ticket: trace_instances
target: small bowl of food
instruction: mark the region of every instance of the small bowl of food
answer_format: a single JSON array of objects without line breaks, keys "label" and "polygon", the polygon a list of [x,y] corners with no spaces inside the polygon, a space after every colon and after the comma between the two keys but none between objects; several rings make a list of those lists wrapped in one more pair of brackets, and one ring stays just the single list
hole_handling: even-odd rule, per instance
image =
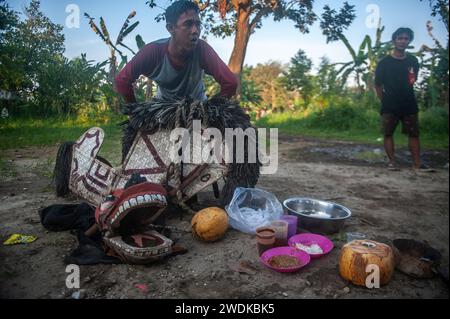
[{"label": "small bowl of food", "polygon": [[292,236],[288,241],[289,246],[294,247],[292,248],[298,249],[305,252],[310,255],[314,259],[319,258],[329,253],[334,247],[333,242],[326,237],[320,235],[308,233],[303,233],[305,234],[300,234]]},{"label": "small bowl of food", "polygon": [[306,253],[292,247],[284,246],[270,249],[266,251],[262,254],[260,258],[263,264],[267,267],[275,271],[283,273],[295,272],[306,266],[310,261],[311,257]]}]

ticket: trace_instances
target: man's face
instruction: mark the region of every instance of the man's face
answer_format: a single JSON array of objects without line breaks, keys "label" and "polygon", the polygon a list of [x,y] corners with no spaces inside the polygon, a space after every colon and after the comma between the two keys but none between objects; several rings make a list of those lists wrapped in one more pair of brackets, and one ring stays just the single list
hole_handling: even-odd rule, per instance
[{"label": "man's face", "polygon": [[190,10],[183,13],[179,18],[176,25],[169,25],[168,28],[172,36],[173,41],[180,47],[187,51],[192,51],[196,46],[199,40],[200,35],[201,31],[201,22],[197,13],[193,10]]},{"label": "man's face", "polygon": [[407,48],[410,42],[410,38],[408,34],[406,33],[401,33],[395,38],[394,43],[395,49],[397,49],[399,51],[405,51]]}]

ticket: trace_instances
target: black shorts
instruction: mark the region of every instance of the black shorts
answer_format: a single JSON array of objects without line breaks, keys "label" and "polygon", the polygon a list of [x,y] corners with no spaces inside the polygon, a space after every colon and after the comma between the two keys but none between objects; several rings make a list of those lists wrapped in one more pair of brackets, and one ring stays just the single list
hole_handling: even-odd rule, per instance
[{"label": "black shorts", "polygon": [[418,113],[404,116],[401,117],[391,113],[385,113],[381,115],[382,125],[382,133],[385,136],[392,136],[394,133],[396,128],[400,121],[402,122],[402,133],[407,135],[410,137],[419,137],[419,128]]}]

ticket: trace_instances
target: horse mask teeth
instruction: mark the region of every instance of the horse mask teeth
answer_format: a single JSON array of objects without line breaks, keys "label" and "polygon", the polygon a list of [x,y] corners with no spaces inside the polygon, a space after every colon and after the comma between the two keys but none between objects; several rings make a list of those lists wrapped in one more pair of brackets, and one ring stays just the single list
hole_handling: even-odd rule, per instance
[{"label": "horse mask teeth", "polygon": [[139,184],[133,185],[125,189],[118,189],[113,191],[96,210],[96,220],[102,233],[109,234],[103,238],[106,245],[125,262],[136,263],[148,263],[163,257],[171,252],[172,241],[166,238],[157,232],[148,230],[148,226],[156,220],[167,206],[161,203],[157,203],[150,201],[144,202],[145,196],[157,196],[164,199],[167,195],[166,190],[160,185],[148,182],[144,182]]}]

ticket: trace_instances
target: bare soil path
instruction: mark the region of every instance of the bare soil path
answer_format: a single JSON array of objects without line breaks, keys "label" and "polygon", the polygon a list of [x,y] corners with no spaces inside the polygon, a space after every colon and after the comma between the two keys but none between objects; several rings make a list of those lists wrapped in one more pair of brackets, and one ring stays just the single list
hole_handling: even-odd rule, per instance
[{"label": "bare soil path", "polygon": [[[354,214],[341,233],[331,236],[336,248],[329,254],[294,274],[279,274],[264,268],[257,258],[255,238],[230,229],[221,241],[214,243],[204,243],[194,240],[189,233],[173,233],[173,238],[189,249],[188,254],[172,257],[150,266],[122,265],[81,266],[81,286],[87,298],[449,298],[448,288],[439,279],[417,280],[396,272],[390,284],[380,289],[371,290],[350,285],[341,279],[338,272],[338,260],[341,247],[346,243],[345,233],[352,231],[364,232],[372,239],[387,243],[396,238],[412,238],[426,241],[441,252],[447,265],[449,258],[449,186],[448,151],[426,151],[423,158],[438,171],[434,173],[415,173],[409,169],[408,151],[400,150],[399,155],[402,171],[392,172],[385,168],[383,151],[377,147],[353,143],[284,136],[280,138],[280,160],[278,172],[273,175],[262,176],[257,187],[273,192],[280,201],[295,195],[335,201],[351,209]],[[68,232],[55,233],[46,231],[39,222],[38,210],[52,204],[69,202],[54,195],[50,186],[50,179],[56,147],[11,150],[2,155],[2,167],[0,179],[0,238],[2,242],[12,233],[35,235],[39,239],[28,245],[0,246],[0,298],[70,298],[73,291],[65,287],[66,272],[63,258],[78,245],[76,238]],[[168,224],[189,228],[190,216],[169,216]],[[240,273],[234,270],[241,261],[249,261],[256,270],[253,274]],[[149,289],[147,294],[136,288],[134,284],[146,284]],[[200,200],[204,202],[213,196],[211,192],[201,193]]]}]

